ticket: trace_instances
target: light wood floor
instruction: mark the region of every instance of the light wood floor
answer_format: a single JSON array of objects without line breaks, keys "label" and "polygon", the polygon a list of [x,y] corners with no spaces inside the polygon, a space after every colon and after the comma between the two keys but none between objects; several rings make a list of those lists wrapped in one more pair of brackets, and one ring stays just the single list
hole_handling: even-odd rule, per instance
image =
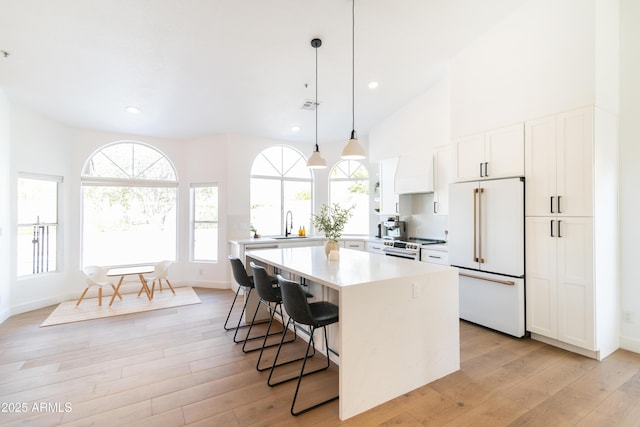
[{"label": "light wood floor", "polygon": [[[296,418],[288,413],[295,384],[290,383],[273,388],[266,386],[266,374],[255,371],[256,353],[244,354],[222,325],[233,295],[231,291],[196,289],[202,304],[44,328],[38,326],[55,307],[50,307],[11,317],[0,328],[0,425],[64,426],[252,426],[313,425],[379,426],[396,425],[463,426],[563,426],[640,426],[640,355],[619,350],[602,363],[527,339],[517,340],[461,321],[461,370],[344,422],[338,420],[338,401]],[[301,392],[304,397],[321,398],[337,391],[337,369],[333,367],[326,373],[311,376]],[[295,344],[287,350],[293,354]]]}]

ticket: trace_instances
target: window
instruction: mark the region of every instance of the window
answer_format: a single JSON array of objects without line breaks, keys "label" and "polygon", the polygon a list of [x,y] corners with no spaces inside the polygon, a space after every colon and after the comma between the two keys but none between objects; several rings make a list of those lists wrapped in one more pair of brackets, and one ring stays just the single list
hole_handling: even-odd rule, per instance
[{"label": "window", "polygon": [[117,142],[103,148],[92,155],[85,164],[82,173],[82,265],[125,265],[157,262],[163,260],[176,260],[177,208],[177,178],[174,167],[166,157],[153,147],[137,142]]},{"label": "window", "polygon": [[191,189],[191,234],[192,238],[191,257],[192,261],[217,261],[218,257],[218,189],[217,184],[192,184]]},{"label": "window", "polygon": [[23,174],[19,174],[17,185],[18,200],[17,205],[17,276],[22,276],[45,273],[57,270],[58,253],[58,209],[62,177],[53,177]]},{"label": "window", "polygon": [[283,235],[285,231],[285,217],[288,211],[292,213],[294,226],[292,231],[297,232],[298,228],[303,226],[309,231],[311,218],[312,202],[312,174],[306,166],[306,158],[299,152],[292,148],[280,145],[265,149],[257,156],[252,165],[250,182],[251,226],[256,229],[257,233],[264,235]]},{"label": "window", "polygon": [[353,215],[345,226],[343,234],[369,234],[369,176],[366,167],[357,161],[351,160],[343,160],[336,164],[331,171],[330,176],[330,200],[331,204],[336,203],[345,208],[355,206],[352,212]]}]

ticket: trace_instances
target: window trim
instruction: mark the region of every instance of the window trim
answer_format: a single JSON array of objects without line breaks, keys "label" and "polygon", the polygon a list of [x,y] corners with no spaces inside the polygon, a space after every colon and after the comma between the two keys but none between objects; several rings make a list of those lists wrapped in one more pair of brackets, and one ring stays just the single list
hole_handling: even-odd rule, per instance
[{"label": "window trim", "polygon": [[16,276],[18,280],[26,279],[38,276],[60,272],[63,264],[64,251],[63,246],[63,224],[61,219],[62,209],[63,190],[64,176],[52,175],[18,171],[16,178],[16,195],[17,197],[18,180],[23,179],[38,180],[52,182],[56,183],[56,222],[22,223],[16,222],[15,236],[17,238],[18,230],[22,227],[32,227],[36,225],[42,225],[49,226],[54,225],[56,228],[56,238],[55,243],[56,247],[55,258],[55,266],[54,270],[49,270],[35,273],[19,275],[17,266],[19,261],[17,247],[17,240],[15,249],[16,255]]},{"label": "window trim", "polygon": [[[219,209],[220,194],[219,192],[220,186],[218,182],[208,182],[206,183],[191,183],[189,188],[190,196],[190,213],[189,238],[190,242],[189,258],[190,262],[207,263],[217,263],[221,260],[219,256],[214,260],[210,259],[195,259],[195,228],[196,224],[218,224],[218,230],[220,230]],[[195,216],[195,204],[194,189],[199,188],[206,188],[209,187],[215,187],[218,192],[218,221],[196,221]],[[219,249],[220,239],[219,233],[218,235],[218,239],[216,243]]]}]

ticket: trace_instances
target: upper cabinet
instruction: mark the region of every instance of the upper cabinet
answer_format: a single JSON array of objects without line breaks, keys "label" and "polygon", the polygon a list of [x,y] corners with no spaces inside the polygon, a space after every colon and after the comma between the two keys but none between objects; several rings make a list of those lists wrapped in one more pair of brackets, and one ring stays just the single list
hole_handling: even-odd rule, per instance
[{"label": "upper cabinet", "polygon": [[594,121],[592,108],[585,108],[532,121],[526,123],[526,160],[525,169],[527,182],[526,209],[526,216],[592,216],[594,212],[594,174],[594,137],[593,133]]},{"label": "upper cabinet", "polygon": [[411,155],[404,155],[399,157],[395,175],[394,190],[396,194],[405,194],[426,193],[434,191],[434,183],[433,156],[430,150],[422,150]]},{"label": "upper cabinet", "polygon": [[437,215],[448,215],[449,211],[449,185],[452,181],[453,176],[452,153],[452,149],[451,145],[445,145],[434,149],[433,160],[434,190],[433,213]]},{"label": "upper cabinet", "polygon": [[454,141],[455,151],[456,182],[473,180],[520,176],[524,176],[524,124],[519,124],[487,132],[464,137]]},{"label": "upper cabinet", "polygon": [[380,210],[379,214],[392,215],[397,215],[399,212],[399,198],[395,191],[395,178],[398,161],[398,157],[393,157],[391,158],[380,160]]}]

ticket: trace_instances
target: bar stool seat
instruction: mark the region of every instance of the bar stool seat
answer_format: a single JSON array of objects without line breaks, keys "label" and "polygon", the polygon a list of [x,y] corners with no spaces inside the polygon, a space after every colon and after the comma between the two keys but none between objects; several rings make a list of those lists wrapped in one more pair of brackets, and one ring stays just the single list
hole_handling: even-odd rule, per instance
[{"label": "bar stool seat", "polygon": [[[232,273],[235,280],[239,285],[234,297],[233,301],[224,324],[224,329],[228,331],[235,330],[234,336],[233,338],[235,343],[243,342],[245,340],[237,340],[238,329],[251,327],[251,323],[241,324],[242,319],[244,315],[248,301],[252,291],[255,287],[253,277],[249,276],[241,260],[233,256],[229,256],[229,260],[232,268]],[[245,300],[237,324],[229,328],[228,323],[232,312],[241,289],[243,289],[245,296]],[[278,282],[276,278],[271,277],[270,279],[273,284],[277,284]],[[261,336],[259,337],[255,337],[254,339],[262,338]]]},{"label": "bar stool seat", "polygon": [[[325,301],[309,303],[302,286],[298,283],[285,279],[278,274],[278,280],[282,293],[283,304],[289,316],[286,327],[292,322],[301,324],[310,327],[310,336],[299,375],[271,384],[271,379],[275,370],[284,339],[284,334],[276,354],[268,380],[269,386],[273,386],[297,379],[297,384],[290,410],[291,414],[296,416],[309,411],[339,398],[339,396],[332,397],[326,400],[296,411],[295,406],[302,379],[305,376],[320,372],[329,368],[330,364],[326,326],[339,322],[339,310],[337,305]],[[304,371],[310,348],[314,343],[313,337],[316,328],[323,328],[327,364],[319,368],[308,372]]]}]

